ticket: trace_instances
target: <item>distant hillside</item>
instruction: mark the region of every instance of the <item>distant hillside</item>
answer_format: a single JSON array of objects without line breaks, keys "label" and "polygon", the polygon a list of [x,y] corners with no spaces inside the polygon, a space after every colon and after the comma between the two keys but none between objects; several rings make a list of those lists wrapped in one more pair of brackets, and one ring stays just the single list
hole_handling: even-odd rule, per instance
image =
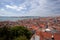
[{"label": "distant hillside", "polygon": [[19,17],[13,16],[14,17],[10,16],[12,17],[4,16],[0,16],[0,21],[9,21],[7,20],[11,21],[15,21],[19,20],[28,19],[39,18],[39,16],[23,16]]}]

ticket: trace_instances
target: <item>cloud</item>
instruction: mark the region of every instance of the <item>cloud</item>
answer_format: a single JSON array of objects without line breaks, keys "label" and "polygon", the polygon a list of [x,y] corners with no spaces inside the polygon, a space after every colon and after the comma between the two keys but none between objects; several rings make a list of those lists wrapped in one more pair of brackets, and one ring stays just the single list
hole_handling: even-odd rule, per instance
[{"label": "cloud", "polygon": [[4,9],[4,11],[0,9],[0,16],[16,16],[16,13],[14,13],[7,11]]},{"label": "cloud", "polygon": [[[17,1],[17,3],[15,0],[11,1],[13,0],[9,0],[12,2],[9,4],[5,4],[5,6],[4,7],[8,9],[9,9],[9,12],[12,12],[10,13],[12,14],[8,13],[7,9],[6,11],[8,14],[5,15],[9,15],[22,16],[53,16],[60,15],[60,0],[26,0],[21,2],[18,0]],[[14,12],[10,11],[11,10],[14,10]],[[9,2],[8,0],[7,2]],[[6,1],[7,0],[5,0],[5,1]],[[13,3],[13,1],[14,1],[14,2]],[[18,1],[19,1],[19,2],[18,3]],[[16,11],[17,11],[17,12],[16,13]],[[57,13],[58,13],[58,14],[57,15]]]},{"label": "cloud", "polygon": [[55,4],[59,2],[60,2],[59,0],[56,2],[57,1],[53,2],[55,1],[51,2],[46,0],[40,0],[39,2],[40,4],[41,5],[36,8],[31,10],[29,10],[31,11],[26,14],[28,15],[32,16],[30,15],[35,16],[59,16],[60,14],[60,4]]},{"label": "cloud", "polygon": [[17,9],[17,6],[14,6],[6,5],[5,4],[6,8]]},{"label": "cloud", "polygon": [[5,7],[9,9],[9,8],[14,10],[21,11],[22,9],[26,9],[22,6],[18,6],[14,5],[10,6],[12,5],[5,5]]},{"label": "cloud", "polygon": [[3,8],[0,9],[1,11],[5,11],[5,9]]}]

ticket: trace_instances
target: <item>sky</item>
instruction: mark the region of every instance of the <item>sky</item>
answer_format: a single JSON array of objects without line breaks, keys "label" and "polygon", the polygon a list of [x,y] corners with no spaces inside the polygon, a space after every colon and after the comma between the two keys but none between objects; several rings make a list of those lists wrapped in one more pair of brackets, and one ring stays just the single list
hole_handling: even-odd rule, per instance
[{"label": "sky", "polygon": [[60,0],[0,0],[0,16],[60,16]]}]

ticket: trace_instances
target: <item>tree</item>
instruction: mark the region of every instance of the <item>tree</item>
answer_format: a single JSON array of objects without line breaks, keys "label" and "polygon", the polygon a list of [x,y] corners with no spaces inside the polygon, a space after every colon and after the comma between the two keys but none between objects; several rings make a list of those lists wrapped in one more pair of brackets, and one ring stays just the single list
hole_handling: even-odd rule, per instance
[{"label": "tree", "polygon": [[[5,27],[0,28],[0,39],[2,40],[14,40],[15,37],[16,40],[19,39],[19,40],[22,39],[23,40],[23,38],[27,40],[29,40],[31,38],[32,34],[33,33],[26,28],[22,26],[18,26],[7,28],[9,27],[3,26]],[[3,39],[1,39],[1,38],[2,38]]]},{"label": "tree", "polygon": [[32,35],[32,32],[30,31],[26,28],[22,26],[17,26],[13,27],[10,29],[12,33],[13,36],[16,37],[25,35],[27,38],[29,40]]},{"label": "tree", "polygon": [[15,40],[29,40],[25,37],[27,36],[20,36],[14,39]]}]

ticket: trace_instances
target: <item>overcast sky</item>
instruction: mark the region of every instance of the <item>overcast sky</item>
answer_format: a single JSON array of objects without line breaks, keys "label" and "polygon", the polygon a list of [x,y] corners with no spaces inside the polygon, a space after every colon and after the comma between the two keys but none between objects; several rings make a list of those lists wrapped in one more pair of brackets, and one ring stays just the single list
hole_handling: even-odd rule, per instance
[{"label": "overcast sky", "polygon": [[60,0],[0,0],[0,16],[60,16]]}]

